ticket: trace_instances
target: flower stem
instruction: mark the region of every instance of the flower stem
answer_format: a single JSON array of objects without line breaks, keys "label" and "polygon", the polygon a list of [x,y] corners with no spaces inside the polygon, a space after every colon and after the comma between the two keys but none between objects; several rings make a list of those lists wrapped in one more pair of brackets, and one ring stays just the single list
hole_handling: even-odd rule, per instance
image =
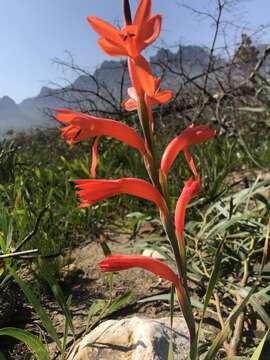
[{"label": "flower stem", "polygon": [[153,184],[161,193],[166,203],[166,210],[160,214],[162,223],[168,239],[171,245],[174,254],[179,280],[179,285],[176,289],[178,300],[188,327],[190,335],[190,356],[192,360],[196,358],[192,354],[197,353],[193,351],[196,337],[196,330],[195,325],[186,278],[186,272],[185,265],[182,261],[178,243],[175,232],[175,228],[169,208],[169,198],[167,192],[167,186],[163,187],[160,181],[154,145],[152,128],[151,128],[148,110],[144,100],[141,96],[139,99],[138,114],[148,151],[148,155],[145,159],[145,165],[150,178]]}]

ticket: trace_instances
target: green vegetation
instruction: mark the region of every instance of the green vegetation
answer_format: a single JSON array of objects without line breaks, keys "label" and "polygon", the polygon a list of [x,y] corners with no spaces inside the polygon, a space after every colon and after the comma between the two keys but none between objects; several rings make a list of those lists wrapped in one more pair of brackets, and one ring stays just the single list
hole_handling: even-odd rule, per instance
[{"label": "green vegetation", "polygon": [[[89,177],[90,141],[69,148],[60,137],[57,130],[35,132],[30,135],[21,135],[11,140],[4,141],[1,146],[0,165],[1,227],[0,246],[3,254],[30,251],[29,254],[5,258],[0,273],[0,287],[5,288],[14,277],[40,317],[42,322],[46,319],[44,330],[57,344],[59,351],[63,354],[66,344],[66,338],[61,342],[45,312],[29,286],[21,281],[15,272],[22,266],[30,266],[43,286],[47,282],[66,316],[67,322],[66,331],[73,328],[68,304],[72,299],[66,299],[59,289],[55,278],[61,278],[61,254],[87,239],[95,239],[99,227],[121,221],[128,222],[128,226],[136,226],[136,220],[132,214],[141,213],[139,217],[156,216],[154,209],[145,201],[125,196],[115,197],[90,208],[82,209],[77,208],[78,202],[72,184],[73,179]],[[248,315],[260,319],[269,329],[270,321],[267,312],[269,301],[269,274],[267,242],[267,225],[269,217],[269,193],[270,181],[257,178],[258,174],[269,174],[270,140],[262,134],[255,136],[244,136],[239,139],[219,137],[201,147],[193,146],[192,151],[197,164],[200,158],[199,168],[204,188],[204,194],[193,202],[188,213],[188,222],[186,227],[188,243],[189,278],[193,291],[192,302],[201,311],[201,298],[205,293],[210,280],[217,249],[222,242],[222,260],[219,266],[214,294],[215,304],[210,305],[211,312],[226,324],[226,320],[237,303],[237,293],[244,297],[256,281],[257,287],[249,302]],[[118,141],[102,139],[99,150],[101,155],[97,172],[99,178],[117,178],[129,176],[146,177],[139,154]],[[180,155],[172,170],[169,180],[172,184],[170,198],[174,204],[183,185],[179,179],[187,179],[189,170],[180,165],[184,163]],[[22,331],[3,327],[1,334],[9,334],[23,341],[26,335],[29,348],[36,352],[35,348],[39,348],[41,358],[46,358],[46,347],[38,347],[38,339],[29,337]],[[94,302],[89,311],[89,319],[96,313],[99,321],[105,316],[112,305],[99,299],[97,310]],[[251,355],[257,340],[253,335],[251,343],[248,337],[241,345],[242,355]],[[170,260],[170,252],[161,240],[161,244],[148,242],[140,245],[158,249],[159,244]],[[164,144],[159,144],[158,148],[163,148],[167,141],[166,137],[162,137]],[[51,274],[44,277],[44,269]],[[92,328],[88,321],[87,328]],[[116,206],[119,211],[115,213]]]}]

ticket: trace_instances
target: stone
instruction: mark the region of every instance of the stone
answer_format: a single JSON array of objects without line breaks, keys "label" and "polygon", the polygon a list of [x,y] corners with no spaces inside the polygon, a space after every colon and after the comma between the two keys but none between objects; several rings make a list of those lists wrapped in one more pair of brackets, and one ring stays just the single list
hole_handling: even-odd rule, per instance
[{"label": "stone", "polygon": [[174,318],[174,323],[173,330],[170,329],[170,318],[152,319],[135,316],[131,318],[119,320],[111,320],[105,321],[87,335],[75,345],[69,354],[67,360],[161,360],[168,360],[169,341],[172,333],[175,357],[179,360],[186,359],[189,348],[189,340],[187,327],[183,318]]},{"label": "stone", "polygon": [[162,254],[155,250],[150,248],[145,249],[142,253],[142,255],[151,257],[158,260],[165,260],[165,258]]}]

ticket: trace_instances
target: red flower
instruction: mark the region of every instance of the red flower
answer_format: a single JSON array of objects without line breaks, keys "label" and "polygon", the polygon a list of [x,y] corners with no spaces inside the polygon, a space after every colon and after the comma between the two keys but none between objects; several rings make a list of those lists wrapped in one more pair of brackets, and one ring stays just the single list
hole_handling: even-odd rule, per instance
[{"label": "red flower", "polygon": [[155,92],[155,80],[152,74],[151,66],[144,57],[140,55],[135,59],[129,58],[128,61],[129,73],[132,85],[135,89],[138,97],[143,98],[145,93],[150,96],[153,96]]},{"label": "red flower", "polygon": [[[146,149],[144,141],[137,132],[128,126],[118,121],[104,118],[100,118],[66,109],[57,109],[55,118],[61,122],[65,123],[68,125],[60,129],[62,136],[66,139],[69,144],[80,142],[92,137],[98,137],[103,136],[112,137],[126,143],[139,151],[143,157],[146,155]],[[98,140],[96,140],[93,146],[92,153],[92,163],[91,174],[93,177],[98,158],[97,145],[98,147]]]},{"label": "red flower", "polygon": [[137,134],[135,130],[120,122],[112,119],[100,118],[66,109],[57,109],[56,119],[63,123],[67,123],[69,125],[61,129],[62,136],[66,139],[69,144],[80,142],[92,137],[103,136],[112,137],[126,143],[140,151],[142,155],[146,155],[146,150],[144,140]]},{"label": "red flower", "polygon": [[199,144],[215,136],[215,131],[209,128],[208,125],[196,125],[192,124],[187,128],[179,135],[172,140],[168,145],[163,154],[161,162],[161,170],[164,176],[167,176],[170,169],[175,159],[180,151],[184,151],[185,156],[193,173],[194,173],[195,177],[198,176],[193,160],[189,152],[189,147],[195,144]]},{"label": "red flower", "polygon": [[81,203],[79,207],[83,208],[93,204],[98,201],[112,197],[119,194],[128,194],[142,198],[150,201],[156,204],[159,208],[161,212],[164,212],[166,207],[165,202],[163,198],[157,189],[151,184],[141,179],[133,178],[122,178],[124,179],[113,180],[97,179],[79,180],[75,180],[76,188],[79,189],[77,193],[81,201]]},{"label": "red flower", "polygon": [[176,234],[179,241],[182,241],[184,232],[185,216],[187,207],[191,199],[195,196],[202,190],[200,184],[200,178],[198,177],[194,180],[193,178],[189,178],[184,187],[178,200],[176,205],[175,216],[175,220]]},{"label": "red flower", "polygon": [[[145,93],[145,102],[147,107],[148,113],[149,118],[152,129],[154,129],[154,123],[152,109],[153,105],[160,105],[167,102],[171,100],[173,96],[173,92],[169,90],[166,90],[160,91],[160,78],[156,78],[154,79],[155,87],[155,91],[153,95],[149,96]],[[128,87],[128,95],[129,95],[128,99],[124,100],[122,104],[122,105],[126,111],[132,111],[138,109],[139,103],[139,99],[135,88],[134,87],[130,87],[129,89]]]},{"label": "red flower", "polygon": [[160,261],[147,256],[126,255],[120,254],[115,254],[107,257],[99,262],[99,267],[101,271],[106,272],[112,272],[130,269],[133,268],[141,268],[153,273],[173,283],[178,287],[179,285],[179,280],[177,275],[164,263]]},{"label": "red flower", "polygon": [[141,51],[156,40],[160,33],[162,19],[160,14],[151,15],[151,0],[141,0],[136,12],[134,19],[134,21],[127,24],[127,22],[121,30],[103,20],[92,16],[86,17],[92,27],[100,36],[98,42],[104,52],[111,56],[127,56],[135,59],[140,55]]},{"label": "red flower", "polygon": [[[151,96],[145,95],[147,105],[151,107],[154,105],[160,105],[169,102],[172,98],[174,93],[170,90],[160,90],[160,78],[153,78],[155,86],[155,90],[153,94]],[[125,110],[128,111],[132,111],[138,109],[138,95],[136,90],[135,87],[132,87],[128,88],[128,95],[129,95],[128,99],[124,100],[122,104]]]},{"label": "red flower", "polygon": [[90,175],[91,177],[95,177],[96,175],[96,169],[98,161],[98,146],[100,137],[96,137],[96,138],[92,147],[92,160],[91,164]]}]

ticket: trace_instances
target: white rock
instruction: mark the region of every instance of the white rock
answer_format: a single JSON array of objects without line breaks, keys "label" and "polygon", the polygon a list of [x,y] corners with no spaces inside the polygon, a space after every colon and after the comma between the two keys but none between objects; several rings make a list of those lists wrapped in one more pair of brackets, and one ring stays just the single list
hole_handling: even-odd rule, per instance
[{"label": "white rock", "polygon": [[173,337],[175,360],[181,360],[186,358],[188,353],[189,345],[188,331],[185,322],[183,318],[175,318],[174,321],[173,331],[170,330],[170,318],[155,319],[141,318],[136,316],[128,319],[118,320],[109,320],[102,323],[85,337],[74,347],[67,360],[161,360],[167,360],[168,356],[168,350],[170,337],[172,332]]},{"label": "white rock", "polygon": [[157,251],[149,248],[148,248],[143,251],[142,255],[151,257],[155,259],[161,260],[165,260],[165,257]]}]

